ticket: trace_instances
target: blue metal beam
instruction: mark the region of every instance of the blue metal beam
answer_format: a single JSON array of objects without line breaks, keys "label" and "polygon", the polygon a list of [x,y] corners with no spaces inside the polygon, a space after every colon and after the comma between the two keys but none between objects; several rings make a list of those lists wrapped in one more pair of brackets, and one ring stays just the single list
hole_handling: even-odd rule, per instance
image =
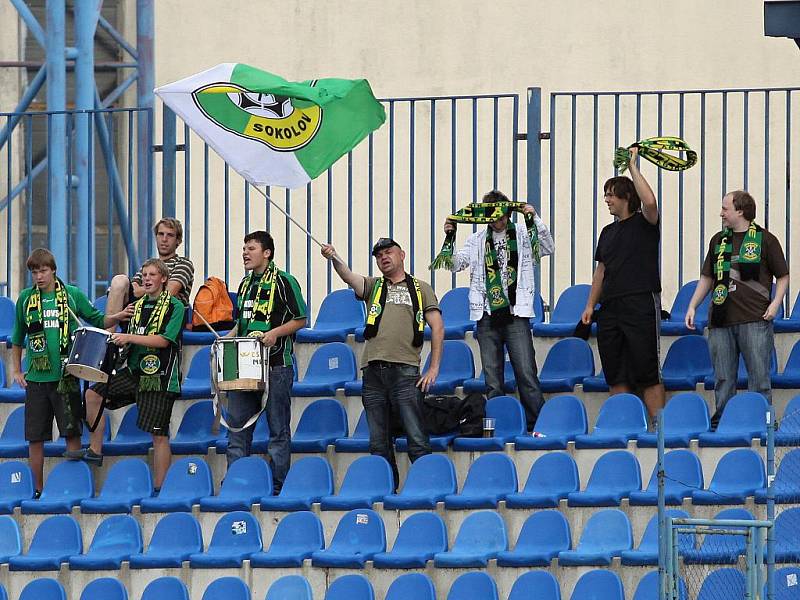
[{"label": "blue metal beam", "polygon": [[162,180],[161,217],[174,217],[176,208],[176,113],[164,104],[162,112]]},{"label": "blue metal beam", "polygon": [[152,235],[150,229],[154,219],[153,208],[154,185],[151,147],[152,137],[155,77],[154,76],[154,0],[137,0],[137,19],[136,23],[139,76],[137,82],[137,107],[148,109],[150,118],[144,118],[140,113],[137,123],[137,194],[138,210],[137,229],[138,249],[143,256],[150,256],[152,247]]},{"label": "blue metal beam", "polygon": [[138,74],[134,73],[127,78],[116,87],[102,102],[102,108],[108,108],[138,79]]},{"label": "blue metal beam", "polygon": [[47,165],[47,159],[46,157],[35,165],[29,174],[25,176],[25,178],[13,188],[7,196],[0,201],[0,212],[6,209],[9,203],[11,202],[28,187],[29,183],[36,179],[45,169]]},{"label": "blue metal beam", "polygon": [[[28,86],[18,104],[13,111],[15,113],[23,113],[40,90],[46,78],[46,66],[43,65]],[[0,148],[2,148],[6,143],[13,130],[22,117],[22,114],[13,114],[8,119],[6,124],[0,132]]]},{"label": "blue metal beam", "polygon": [[43,49],[46,49],[45,33],[38,21],[24,0],[11,0],[11,2],[17,10],[20,16],[24,21],[27,28]]},{"label": "blue metal beam", "polygon": [[[95,251],[94,218],[95,210],[93,198],[94,166],[90,160],[90,152],[92,129],[90,125],[91,115],[78,113],[75,117],[76,131],[74,165],[77,182],[77,229],[75,255],[77,268],[76,283],[82,290],[89,291],[95,279]],[[94,108],[96,87],[94,73],[94,39],[101,6],[100,0],[84,0],[74,5],[74,22],[77,53],[75,64],[75,109],[80,110],[90,110]]]},{"label": "blue metal beam", "polygon": [[124,50],[135,60],[138,60],[138,56],[136,51],[112,25],[101,15],[99,15],[98,23],[117,43]]},{"label": "blue metal beam", "polygon": [[[49,247],[62,265],[62,273],[69,274],[68,229],[65,225],[69,223],[67,200],[66,129],[66,114],[50,114],[48,121],[48,147],[49,167],[48,171],[49,225]],[[47,0],[46,5],[47,45],[46,50],[47,66],[47,111],[64,111],[66,107],[65,4],[64,0]]]}]

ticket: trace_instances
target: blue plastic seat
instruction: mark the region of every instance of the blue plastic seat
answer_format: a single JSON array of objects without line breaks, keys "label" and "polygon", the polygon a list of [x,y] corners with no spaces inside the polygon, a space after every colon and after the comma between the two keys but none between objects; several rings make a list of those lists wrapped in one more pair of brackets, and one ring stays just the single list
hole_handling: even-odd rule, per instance
[{"label": "blue plastic seat", "polygon": [[[485,379],[485,373],[482,368],[478,377],[464,380],[462,385],[464,393],[486,393],[488,390]],[[511,362],[505,359],[503,373],[503,388],[504,392],[509,394],[515,392],[517,388],[515,376]]]},{"label": "blue plastic seat", "polygon": [[[429,434],[429,440],[432,452],[447,452],[449,447],[453,440],[457,437],[458,433],[457,431],[452,431],[454,432],[443,434]],[[395,438],[395,448],[396,452],[408,452],[408,441],[406,436],[399,436]]]},{"label": "blue plastic seat", "polygon": [[[800,503],[800,478],[797,477],[800,472],[800,449],[794,449],[783,455],[778,464],[777,471],[773,483],[774,499],[776,503],[789,503],[793,504]],[[760,489],[755,491],[755,502],[761,504],[766,503],[767,499],[766,489]]]},{"label": "blue plastic seat", "polygon": [[506,443],[513,442],[516,437],[525,433],[526,429],[526,423],[524,411],[519,401],[515,398],[508,396],[497,396],[486,401],[486,417],[495,418],[495,437],[485,438],[455,437],[452,448],[457,451],[495,451],[504,450]]},{"label": "blue plastic seat", "polygon": [[767,401],[761,394],[754,392],[740,392],[731,398],[726,404],[715,432],[700,433],[699,438],[700,446],[726,447],[735,446],[749,447],[753,439],[758,439],[766,430],[766,420],[765,416],[768,409]]},{"label": "blue plastic seat", "polygon": [[45,519],[40,523],[34,534],[27,553],[9,558],[9,570],[14,571],[36,571],[59,570],[61,563],[67,562],[71,556],[81,553],[83,548],[80,527],[75,519],[67,515],[56,515]]},{"label": "blue plastic seat", "polygon": [[11,411],[3,427],[2,433],[0,433],[0,458],[26,458],[28,455],[28,443],[25,439],[24,434],[24,406],[21,406]]},{"label": "blue plastic seat", "polygon": [[518,492],[518,482],[515,464],[508,455],[501,453],[491,453],[482,455],[471,464],[461,491],[456,494],[449,494],[444,498],[445,508],[450,509],[464,509],[497,508],[499,502],[505,498],[507,494]]},{"label": "blue plastic seat", "polygon": [[498,594],[495,582],[491,576],[484,572],[469,572],[461,575],[454,580],[447,595],[447,600],[498,600]]},{"label": "blue plastic seat", "polygon": [[133,506],[139,504],[143,498],[148,498],[152,496],[153,488],[151,474],[147,465],[143,460],[136,458],[128,458],[115,463],[108,472],[107,476],[99,495],[95,498],[88,498],[80,501],[81,513],[130,513]]},{"label": "blue plastic seat", "polygon": [[734,449],[725,454],[719,461],[707,490],[697,490],[692,493],[692,503],[703,505],[743,504],[748,496],[753,496],[756,491],[766,486],[766,481],[764,464],[760,456],[751,449]]},{"label": "blue plastic seat", "polygon": [[[748,389],[748,374],[743,356],[740,353],[737,371],[737,389]],[[777,375],[777,356],[775,348],[773,347],[770,359],[770,365],[769,370],[771,378]],[[715,377],[713,373],[705,378],[704,383],[705,389],[710,390],[715,389]]]},{"label": "blue plastic seat", "polygon": [[573,336],[559,341],[554,344],[549,351],[539,375],[542,392],[572,392],[577,384],[582,383],[583,379],[594,375],[594,358],[591,349],[585,340]]},{"label": "blue plastic seat", "polygon": [[544,323],[544,316],[545,312],[544,305],[543,301],[539,292],[535,290],[533,302],[534,316],[530,318],[530,323],[531,327],[538,323]]},{"label": "blue plastic seat", "polygon": [[[62,436],[55,439],[44,443],[44,455],[47,457],[62,457],[66,449],[66,439]],[[109,441],[111,428],[110,425],[109,415],[105,414],[103,418],[105,425],[103,443]],[[81,446],[86,449],[89,445],[90,439],[90,433],[87,427],[83,427],[81,438]]]},{"label": "blue plastic seat", "polygon": [[674,341],[667,352],[662,369],[662,379],[666,390],[680,390],[695,391],[697,383],[703,383],[706,377],[714,373],[707,341],[702,335],[687,335]]},{"label": "blue plastic seat", "polygon": [[210,346],[202,346],[192,357],[187,374],[181,386],[181,397],[185,399],[204,399],[209,398],[213,395],[211,389],[210,358]]},{"label": "blue plastic seat", "polygon": [[285,516],[278,524],[269,547],[266,551],[254,552],[249,559],[252,567],[284,568],[295,567],[302,567],[304,560],[310,558],[313,552],[323,549],[325,545],[322,525],[316,514],[309,511],[299,511]]},{"label": "blue plastic seat", "polygon": [[195,517],[188,513],[182,512],[177,512],[166,515],[157,522],[148,547],[144,553],[131,555],[130,564],[131,569],[146,568],[180,568],[183,561],[189,560],[189,555],[203,551],[203,540],[200,526]]},{"label": "blue plastic seat", "polygon": [[[746,552],[746,535],[720,534],[722,535],[706,535],[699,548],[689,548],[684,551],[684,563],[689,564],[736,564],[739,557]],[[713,519],[720,520],[725,519],[746,520],[753,520],[753,516],[747,510],[740,508],[721,510]],[[740,529],[744,532],[746,528],[725,526],[726,529]]]},{"label": "blue plastic seat", "polygon": [[141,600],[189,600],[190,598],[187,589],[180,579],[173,577],[161,577],[150,582],[145,588],[142,594]]},{"label": "blue plastic seat", "polygon": [[243,560],[249,558],[251,554],[262,550],[261,528],[259,522],[250,512],[240,511],[234,511],[221,516],[215,527],[208,549],[204,552],[193,553],[189,557],[191,568],[208,568],[241,567]]},{"label": "blue plastic seat", "polygon": [[111,456],[146,455],[153,443],[151,434],[138,428],[137,424],[138,414],[138,408],[135,403],[124,413],[115,437],[109,441],[103,443],[103,454]]},{"label": "blue plastic seat", "polygon": [[292,396],[334,396],[338,388],[343,388],[346,382],[355,381],[357,377],[356,361],[352,349],[343,342],[329,342],[316,349],[309,362],[304,378],[300,381],[293,384],[292,391]]},{"label": "blue plastic seat", "polygon": [[253,504],[259,503],[261,498],[272,493],[273,485],[271,470],[268,464],[259,456],[248,456],[237,459],[228,469],[218,495],[201,498],[199,502],[201,511],[222,512],[238,510],[250,511]]},{"label": "blue plastic seat", "polygon": [[[704,482],[702,466],[697,455],[688,450],[680,449],[667,452],[664,456],[665,480],[664,484],[665,502],[670,505],[681,505],[684,498],[691,498],[692,491],[704,489]],[[646,490],[632,492],[629,497],[630,505],[641,505],[656,506],[658,498],[658,463],[654,467]]]},{"label": "blue plastic seat", "polygon": [[621,393],[610,396],[601,407],[594,428],[590,434],[575,436],[575,447],[579,449],[586,448],[626,448],[629,440],[636,438],[638,434],[646,432],[647,428],[647,418],[642,401],[635,395],[627,393]]},{"label": "blue plastic seat", "polygon": [[501,567],[522,567],[549,566],[552,560],[562,551],[571,549],[571,539],[570,528],[563,514],[555,510],[536,511],[528,517],[523,525],[515,546],[513,550],[499,552],[497,556],[497,564]]},{"label": "blue plastic seat", "polygon": [[363,325],[366,317],[364,303],[359,301],[355,296],[353,290],[348,288],[331,292],[324,298],[317,314],[316,320],[312,328],[303,327],[296,334],[296,342],[304,343],[346,342],[348,334],[354,333],[356,328]]},{"label": "blue plastic seat", "polygon": [[383,503],[384,509],[432,509],[449,494],[453,494],[457,489],[457,480],[454,466],[452,462],[447,456],[439,454],[428,454],[417,459],[410,467],[401,490],[396,494],[389,494],[384,497]]},{"label": "blue plastic seat", "polygon": [[403,521],[391,551],[374,554],[373,561],[375,568],[400,569],[425,568],[427,561],[432,560],[436,553],[445,552],[448,544],[446,527],[440,516],[433,512],[419,512],[409,516]]},{"label": "blue plastic seat", "polygon": [[641,491],[641,473],[638,461],[634,455],[626,450],[613,450],[602,455],[595,463],[585,490],[569,493],[567,497],[569,506],[619,506],[623,498],[629,497],[632,492]]},{"label": "blue plastic seat", "polygon": [[0,517],[0,564],[7,563],[11,557],[20,555],[22,551],[22,542],[18,525],[14,519],[6,514]]},{"label": "blue plastic seat", "polygon": [[541,571],[531,571],[524,573],[519,577],[515,581],[508,596],[508,600],[529,600],[531,597],[531,590],[536,590],[536,596],[537,600],[561,600],[560,588],[558,582],[553,575],[548,572],[539,570]]},{"label": "blue plastic seat", "polygon": [[216,579],[209,584],[203,594],[202,600],[251,600],[250,590],[246,583],[238,577],[229,576]]},{"label": "blue plastic seat", "polygon": [[796,342],[792,348],[782,373],[772,375],[771,379],[773,388],[786,389],[796,388],[800,387],[800,342]]},{"label": "blue plastic seat", "polygon": [[328,446],[334,443],[336,439],[348,436],[348,424],[346,411],[340,402],[331,398],[324,398],[313,402],[303,411],[294,434],[291,439],[291,452],[308,452],[321,453],[326,451]]},{"label": "blue plastic seat", "polygon": [[535,437],[528,435],[518,436],[515,440],[515,449],[520,450],[566,450],[568,441],[573,441],[577,435],[586,434],[588,425],[586,410],[580,399],[573,395],[562,395],[552,397],[545,402],[537,418],[534,430],[545,437]]},{"label": "blue plastic seat", "polygon": [[[469,315],[469,301],[468,297],[469,291],[469,287],[457,287],[448,291],[444,294],[439,302],[444,328],[444,337],[446,340],[457,339],[464,339],[466,332],[475,330],[475,322],[470,320]],[[431,339],[431,332],[430,327],[426,325],[424,332],[424,337],[427,341]]]},{"label": "blue plastic seat", "polygon": [[186,457],[175,461],[168,470],[159,493],[157,497],[145,498],[141,500],[141,509],[142,513],[163,512],[191,511],[192,505],[197,504],[201,498],[213,495],[213,485],[208,464],[202,457]]},{"label": "blue plastic seat", "polygon": [[582,385],[584,392],[609,392],[609,387],[602,369],[596,374],[596,375],[584,378]]},{"label": "blue plastic seat", "polygon": [[[640,579],[633,596],[633,600],[660,600],[659,591],[659,574],[657,570],[648,573]],[[687,589],[684,580],[680,578],[678,597],[679,600],[686,600],[689,598]]]},{"label": "blue plastic seat", "polygon": [[324,600],[374,600],[374,592],[372,586],[367,578],[361,575],[355,574],[341,576],[333,581],[328,588],[325,594]]},{"label": "blue plastic seat", "polygon": [[126,588],[118,579],[111,577],[103,577],[92,581],[85,586],[80,596],[80,600],[128,600],[128,596]]},{"label": "blue plastic seat", "polygon": [[571,600],[591,600],[595,599],[612,600],[624,600],[625,596],[622,583],[618,575],[612,571],[596,569],[583,574],[575,585],[571,596]]},{"label": "blue plastic seat", "polygon": [[[0,367],[2,367],[2,386],[0,386],[0,403],[25,403],[26,394],[25,389],[20,386],[16,381],[12,381],[6,382],[5,371],[5,366],[0,359]],[[27,372],[27,362],[23,356],[22,367],[23,372]],[[9,387],[4,386],[9,383]]]},{"label": "blue plastic seat", "polygon": [[505,525],[501,516],[493,511],[480,511],[471,514],[463,521],[451,550],[434,554],[434,566],[439,567],[461,568],[470,567],[486,567],[490,559],[496,558],[498,553],[508,549],[508,540]]},{"label": "blue plastic seat", "polygon": [[694,293],[697,283],[697,279],[686,283],[679,289],[670,311],[670,318],[661,321],[661,335],[678,336],[684,336],[693,334],[701,336],[708,322],[708,311],[710,303],[710,294],[705,297],[698,306],[695,313],[695,330],[690,330],[685,327],[685,318],[689,303]]},{"label": "blue plastic seat", "polygon": [[531,467],[525,486],[521,492],[506,495],[506,508],[557,508],[561,499],[566,499],[570,493],[578,491],[580,487],[579,476],[576,463],[572,457],[565,452],[548,452],[539,457]]},{"label": "blue plastic seat", "polygon": [[622,551],[631,550],[633,542],[631,524],[626,514],[618,509],[606,509],[593,513],[584,526],[580,540],[575,550],[566,550],[559,553],[558,558],[559,566],[610,566],[613,558],[621,555]]},{"label": "blue plastic seat", "polygon": [[374,555],[386,550],[386,541],[384,524],[379,514],[372,510],[360,508],[348,512],[340,519],[332,540],[326,549],[313,552],[311,556],[313,567],[363,568],[366,561],[371,560]]},{"label": "blue plastic seat", "polygon": [[369,451],[369,429],[366,417],[366,411],[362,410],[355,428],[349,437],[342,437],[335,440],[334,445],[336,452],[364,453]]},{"label": "blue plastic seat", "polygon": [[32,475],[30,469],[27,464],[19,461],[10,461],[8,462],[0,463],[0,514],[11,514],[16,506],[20,506],[21,502],[33,498],[34,487]]},{"label": "blue plastic seat", "polygon": [[226,436],[225,428],[221,426],[219,433],[213,433],[212,428],[215,420],[213,402],[209,400],[202,400],[190,405],[184,414],[176,434],[170,442],[171,453],[181,455],[194,453],[207,454],[210,447],[215,445],[219,439]]},{"label": "blue plastic seat", "polygon": [[[701,434],[708,432],[710,425],[707,403],[700,395],[694,392],[683,392],[671,397],[667,402],[663,412],[664,439],[666,447],[689,447],[690,440],[699,438]],[[637,447],[657,447],[657,434],[645,432],[637,435]],[[703,338],[689,337],[681,339],[701,339]]]},{"label": "blue plastic seat", "polygon": [[66,594],[64,588],[57,580],[49,578],[40,578],[33,580],[26,584],[19,596],[19,600],[66,600]]},{"label": "blue plastic seat", "polygon": [[561,293],[551,314],[549,323],[537,323],[533,325],[533,332],[535,336],[548,337],[563,337],[572,336],[583,311],[589,296],[591,286],[587,284],[578,284],[567,288]]},{"label": "blue plastic seat", "polygon": [[[794,566],[790,567],[786,567],[776,570],[774,576],[774,600],[796,600],[797,596],[797,583],[800,578],[800,568]],[[762,598],[768,598],[767,586],[765,583]]]},{"label": "blue plastic seat", "polygon": [[323,496],[320,500],[320,509],[325,510],[348,510],[356,508],[371,508],[375,502],[379,502],[387,495],[392,493],[394,489],[394,479],[391,467],[384,457],[376,455],[369,455],[357,458],[348,468],[338,494]]},{"label": "blue plastic seat", "polygon": [[14,301],[4,295],[0,299],[0,342],[7,342],[12,334],[16,315],[16,310]]},{"label": "blue plastic seat", "polygon": [[428,576],[421,573],[407,573],[394,580],[389,587],[384,600],[406,600],[410,599],[419,600],[436,600],[436,593],[432,582]]},{"label": "blue plastic seat", "polygon": [[[427,391],[432,394],[453,394],[456,387],[461,386],[464,381],[475,376],[474,360],[471,350],[465,342],[458,340],[445,340],[443,346],[439,374],[434,384]],[[430,364],[430,355],[427,356],[422,372],[426,372]]]},{"label": "blue plastic seat", "polygon": [[41,514],[70,513],[73,506],[79,505],[82,500],[93,497],[94,489],[94,482],[91,470],[87,464],[81,461],[66,461],[57,464],[50,473],[43,487],[41,497],[37,500],[23,500],[20,505],[23,514]]},{"label": "blue plastic seat", "polygon": [[792,310],[788,318],[777,319],[773,320],[774,333],[796,332],[800,332],[800,292],[792,305]]},{"label": "blue plastic seat", "polygon": [[[775,563],[790,563],[795,564],[800,563],[800,508],[795,507],[783,511],[776,517],[774,527],[775,545],[774,549],[775,555]],[[765,560],[766,558],[766,548],[765,551]]]},{"label": "blue plastic seat", "polygon": [[[633,566],[649,566],[658,565],[659,544],[658,539],[658,514],[655,514],[648,522],[639,544],[635,550],[624,550],[621,554],[622,564]],[[694,548],[694,536],[687,534],[680,534],[678,540],[680,554],[686,550]],[[667,518],[689,518],[689,514],[682,510],[668,508],[665,512]]]},{"label": "blue plastic seat", "polygon": [[107,518],[100,523],[95,533],[87,553],[71,556],[68,561],[71,570],[116,570],[120,569],[122,561],[129,560],[130,556],[142,552],[142,535],[140,527],[137,521],[129,515],[114,515]]},{"label": "blue plastic seat", "polygon": [[319,502],[322,497],[333,493],[333,474],[330,464],[323,458],[314,456],[312,457],[305,457],[295,461],[290,468],[280,492],[277,496],[266,496],[261,499],[261,511],[280,511],[311,510],[313,503]]},{"label": "blue plastic seat", "polygon": [[[345,396],[361,396],[363,391],[363,381],[359,379],[359,380],[350,381],[345,383],[344,388],[344,392]],[[363,342],[363,339],[360,341]]]},{"label": "blue plastic seat", "polygon": [[310,585],[307,579],[300,575],[286,575],[274,581],[268,590],[265,600],[313,600],[313,593]]}]

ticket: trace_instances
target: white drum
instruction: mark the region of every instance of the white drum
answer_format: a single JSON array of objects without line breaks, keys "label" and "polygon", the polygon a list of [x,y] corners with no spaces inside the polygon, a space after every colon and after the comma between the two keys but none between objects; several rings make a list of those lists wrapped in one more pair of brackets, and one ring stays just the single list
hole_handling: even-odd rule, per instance
[{"label": "white drum", "polygon": [[262,391],[266,389],[268,380],[268,367],[269,363],[268,350],[258,339],[250,337],[234,337],[230,338],[219,338],[212,344],[212,350],[214,357],[212,364],[216,365],[215,373],[211,375],[216,377],[217,386],[220,391]]}]

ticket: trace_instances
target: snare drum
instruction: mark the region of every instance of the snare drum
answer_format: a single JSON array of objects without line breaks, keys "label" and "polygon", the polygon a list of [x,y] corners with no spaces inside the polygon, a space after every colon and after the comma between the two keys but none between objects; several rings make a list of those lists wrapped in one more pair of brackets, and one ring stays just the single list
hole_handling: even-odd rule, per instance
[{"label": "snare drum", "polygon": [[222,391],[264,391],[268,378],[268,350],[257,338],[247,337],[233,337],[231,338],[219,338],[213,343],[212,350],[215,356],[217,384],[218,389]]},{"label": "snare drum", "polygon": [[75,330],[74,341],[65,368],[66,372],[74,376],[87,381],[106,383],[115,366],[118,350],[116,346],[110,342],[110,335],[108,331],[91,327],[82,327]]}]

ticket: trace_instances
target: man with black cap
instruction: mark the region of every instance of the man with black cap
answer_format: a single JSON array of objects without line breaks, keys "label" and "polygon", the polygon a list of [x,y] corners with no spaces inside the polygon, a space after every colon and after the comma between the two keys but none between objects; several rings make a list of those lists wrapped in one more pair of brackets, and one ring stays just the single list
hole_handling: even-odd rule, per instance
[{"label": "man with black cap", "polygon": [[[322,256],[331,261],[337,273],[367,305],[367,317],[364,335],[366,342],[361,361],[363,385],[362,399],[370,432],[370,453],[382,456],[392,465],[396,488],[399,481],[392,436],[392,415],[399,417],[408,438],[410,460],[414,462],[417,458],[431,452],[429,438],[422,422],[418,393],[427,391],[437,379],[442,351],[444,329],[437,298],[430,285],[406,273],[404,266],[405,253],[394,239],[380,237],[371,252],[383,277],[366,277],[353,272],[339,259],[332,245],[322,245]],[[432,331],[430,364],[428,370],[420,376],[420,354],[423,342],[424,328],[426,321]]]}]

